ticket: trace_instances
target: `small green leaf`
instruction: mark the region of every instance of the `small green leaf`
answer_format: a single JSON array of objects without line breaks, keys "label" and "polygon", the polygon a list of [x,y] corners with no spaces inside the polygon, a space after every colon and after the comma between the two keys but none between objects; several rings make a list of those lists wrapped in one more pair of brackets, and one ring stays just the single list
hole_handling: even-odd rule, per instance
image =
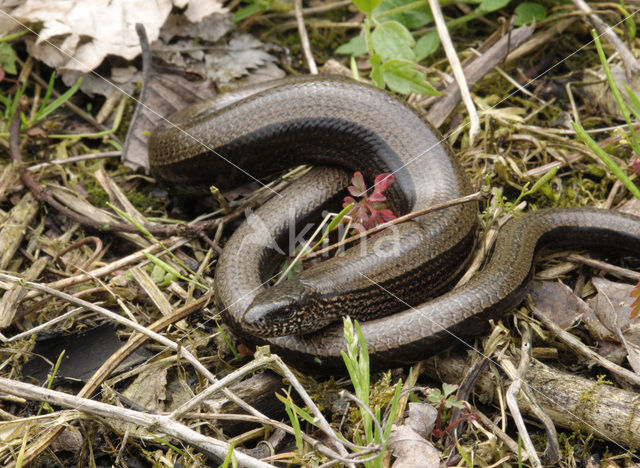
[{"label": "small green leaf", "polygon": [[0,43],[0,66],[6,73],[11,74],[17,74],[16,63],[17,57],[13,49],[9,43]]},{"label": "small green leaf", "polygon": [[376,27],[372,34],[372,42],[375,52],[380,55],[383,62],[393,59],[403,59],[412,61],[416,58],[413,49],[415,42],[410,32],[401,24],[395,21],[388,21]]},{"label": "small green leaf", "polygon": [[[382,2],[374,12],[374,16],[379,22],[396,21],[402,24],[411,30],[417,29],[433,22],[433,16],[426,0],[421,3],[414,0],[382,0]],[[381,14],[391,10],[400,9],[411,4],[418,4],[417,6],[400,12],[387,15],[377,18]]]},{"label": "small green leaf", "polygon": [[412,62],[404,60],[393,59],[386,62],[382,67],[382,72],[384,76],[384,80],[391,90],[404,94],[408,94],[412,92],[429,95],[437,95],[441,94],[437,91],[427,82],[422,73],[417,70]]},{"label": "small green leaf", "polygon": [[538,21],[545,19],[547,16],[547,9],[542,5],[538,3],[528,2],[524,2],[517,6],[515,10],[515,14],[516,14],[514,22],[515,25],[519,26],[531,23],[535,20]]},{"label": "small green leaf", "polygon": [[372,13],[380,4],[382,0],[352,0],[354,4],[359,10],[368,15]]},{"label": "small green leaf", "polygon": [[381,66],[381,58],[379,54],[374,54],[369,58],[369,62],[371,65],[371,78],[376,86],[380,88],[385,88],[385,82]]},{"label": "small green leaf", "polygon": [[447,397],[457,390],[458,386],[445,383],[443,383],[443,390],[445,397]]},{"label": "small green leaf", "polygon": [[247,2],[249,4],[237,10],[234,15],[233,22],[237,23],[253,15],[263,11],[267,11],[271,7],[272,1],[270,0],[254,0]]},{"label": "small green leaf", "polygon": [[338,47],[335,52],[338,54],[347,55],[358,57],[367,54],[367,48],[366,44],[365,37],[360,35],[354,37],[348,42]]},{"label": "small green leaf", "polygon": [[438,34],[436,30],[432,30],[417,40],[414,50],[416,63],[420,61],[427,57],[437,50],[440,46],[440,39]]},{"label": "small green leaf", "polygon": [[498,10],[502,8],[508,4],[510,0],[482,0],[479,5],[478,10],[486,12],[490,12]]}]

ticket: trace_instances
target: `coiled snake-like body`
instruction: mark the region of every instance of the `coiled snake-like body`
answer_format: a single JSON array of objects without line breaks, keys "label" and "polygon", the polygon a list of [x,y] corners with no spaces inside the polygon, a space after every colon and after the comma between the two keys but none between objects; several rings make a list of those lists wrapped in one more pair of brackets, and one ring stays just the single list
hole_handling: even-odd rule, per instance
[{"label": "coiled snake-like body", "polygon": [[347,183],[346,171],[361,171],[370,183],[379,173],[393,173],[396,180],[385,193],[397,215],[470,194],[470,186],[456,157],[441,136],[415,111],[382,90],[340,78],[302,77],[239,91],[221,99],[195,104],[168,119],[177,126],[161,125],[150,135],[149,162],[156,177],[190,193],[214,185],[222,189],[260,178],[300,164],[320,165],[263,205],[230,237],[218,262],[215,278],[218,305],[233,328],[255,342],[265,342],[295,365],[321,369],[340,366],[344,341],[341,322],[330,324],[344,314],[360,319],[373,364],[378,367],[418,361],[455,341],[484,332],[488,318],[499,317],[521,301],[531,276],[535,252],[542,246],[623,248],[640,255],[640,218],[605,210],[579,208],[539,210],[510,220],[501,228],[488,264],[465,285],[433,298],[463,272],[475,241],[477,207],[473,204],[460,205],[419,217],[386,230],[364,244],[302,272],[297,278],[268,289],[263,284],[276,255],[275,244],[286,250],[291,219],[302,223],[317,215]]}]

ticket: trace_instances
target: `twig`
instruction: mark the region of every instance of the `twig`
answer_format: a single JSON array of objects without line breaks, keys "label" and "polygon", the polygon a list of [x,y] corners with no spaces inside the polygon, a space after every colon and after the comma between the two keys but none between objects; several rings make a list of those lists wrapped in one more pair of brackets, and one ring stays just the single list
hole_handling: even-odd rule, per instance
[{"label": "twig", "polygon": [[528,305],[536,317],[553,333],[562,341],[570,347],[575,352],[592,360],[601,366],[607,369],[611,372],[628,381],[636,385],[640,385],[640,376],[622,367],[599,355],[581,342],[575,337],[561,328],[546,316],[541,310],[536,307],[529,298]]},{"label": "twig", "polygon": [[91,153],[79,155],[62,159],[49,161],[41,163],[35,164],[26,168],[29,172],[34,172],[47,167],[68,164],[82,161],[98,159],[105,158],[109,158],[120,157],[122,153],[121,151],[104,151],[106,152]]},{"label": "twig", "polygon": [[190,411],[201,404],[223,388],[232,384],[246,375],[252,373],[261,368],[269,365],[275,360],[273,356],[263,356],[255,359],[229,374],[222,379],[211,385],[202,391],[197,395],[181,405],[167,416],[170,418],[177,421],[181,419]]},{"label": "twig", "polygon": [[9,338],[0,333],[0,341],[4,343],[9,343],[20,340],[27,337],[46,329],[57,323],[61,322],[85,310],[85,307],[77,307],[44,323],[18,334],[13,336]]},{"label": "twig", "polygon": [[329,246],[309,254],[305,259],[311,259],[317,257],[337,248],[381,231],[393,225],[404,222],[419,216],[460,204],[476,201],[483,199],[485,195],[481,190],[472,194],[451,200],[415,211],[399,217],[393,220],[379,225],[366,231],[357,234]]},{"label": "twig", "polygon": [[[73,276],[45,284],[44,286],[54,289],[62,289],[104,276],[126,267],[130,265],[146,259],[145,253],[153,254],[157,254],[165,249],[169,250],[173,250],[187,243],[188,239],[174,237],[164,241],[162,246],[157,243],[120,259],[112,262],[104,266],[88,272],[83,272]],[[32,299],[38,295],[38,292],[34,291],[25,295],[24,299]]]},{"label": "twig", "polygon": [[605,38],[619,54],[624,63],[627,74],[627,77],[635,77],[640,71],[640,64],[632,52],[628,49],[624,43],[615,33],[612,28],[607,25],[600,17],[595,14],[584,0],[573,0],[574,5],[580,10],[586,12],[588,15],[589,19],[600,35],[604,36]]},{"label": "twig", "polygon": [[[530,37],[534,28],[527,26],[523,26],[512,31],[509,36],[504,36],[479,57],[469,64],[465,66],[464,72],[468,85],[472,86],[476,83],[491,70],[504,60],[511,49],[517,47]],[[436,127],[440,127],[459,103],[461,96],[459,86],[455,83],[451,83],[443,92],[443,97],[439,99],[430,109],[427,115],[427,119]]]},{"label": "twig", "polygon": [[[40,401],[80,411],[97,416],[126,422],[148,428],[150,433],[157,431],[176,438],[202,450],[211,452],[223,460],[231,448],[229,444],[213,438],[205,436],[167,417],[141,412],[83,398],[0,377],[0,391],[24,398]],[[252,468],[274,468],[273,466],[234,450],[234,454],[240,464]]]},{"label": "twig", "polygon": [[[547,464],[557,464],[560,457],[560,450],[555,425],[547,413],[543,410],[530,386],[527,384],[522,388],[522,392],[529,402],[530,409],[544,426],[547,437],[547,445],[543,455]],[[512,369],[510,361],[505,361],[508,365],[505,370],[511,378],[523,378],[531,362],[531,332],[529,326],[523,322],[521,326],[522,330],[521,360],[518,370],[517,377],[512,373]],[[525,369],[521,375],[520,371],[521,367]],[[522,362],[526,360],[526,364]]]},{"label": "twig", "polygon": [[[302,12],[303,16],[308,16],[320,13],[323,13],[352,5],[352,0],[341,0],[330,3],[323,4],[315,7],[302,8]],[[295,11],[289,11],[282,13],[275,13],[271,14],[263,15],[264,18],[285,18],[295,16]]]},{"label": "twig", "polygon": [[437,30],[447,57],[452,68],[453,73],[456,80],[464,103],[470,118],[470,129],[469,133],[470,145],[473,146],[476,137],[479,133],[480,129],[480,124],[478,115],[474,104],[471,98],[468,85],[458,57],[448,32],[444,18],[438,0],[429,0],[429,3]]},{"label": "twig", "polygon": [[[338,438],[320,410],[310,397],[291,370],[288,367],[277,355],[274,355],[274,364],[271,369],[284,376],[289,382],[289,383],[301,397],[304,402],[314,415],[314,421],[323,432],[334,442],[339,453],[344,457],[348,457],[348,453],[343,445],[346,444],[352,446],[354,445]],[[354,467],[353,462],[349,462],[346,466]]]},{"label": "twig", "polygon": [[298,34],[300,37],[300,43],[305,60],[309,69],[309,73],[316,76],[318,73],[318,68],[311,52],[311,46],[309,43],[309,37],[307,33],[307,30],[304,26],[304,19],[302,15],[302,0],[293,0],[293,7],[296,18],[296,22],[298,26]]},{"label": "twig", "polygon": [[[528,369],[530,360],[530,339],[526,340],[523,335],[521,358],[517,371],[512,377],[513,380],[508,389],[506,395],[506,400],[527,452],[528,459],[535,468],[542,468],[541,462],[537,454],[529,435],[520,411],[517,400],[517,396],[520,391],[522,380]],[[500,362],[506,371],[510,366],[505,366],[509,361],[505,359]]]},{"label": "twig", "polygon": [[637,281],[639,274],[632,270],[614,265],[598,260],[586,257],[582,255],[575,254],[567,255],[567,260],[571,262],[578,263],[605,271],[606,272],[617,276],[635,281]]},{"label": "twig", "polygon": [[504,432],[488,417],[483,413],[476,407],[472,407],[472,412],[477,418],[480,423],[485,426],[498,438],[503,441],[508,448],[514,453],[517,454],[518,448],[517,442],[510,437]]}]

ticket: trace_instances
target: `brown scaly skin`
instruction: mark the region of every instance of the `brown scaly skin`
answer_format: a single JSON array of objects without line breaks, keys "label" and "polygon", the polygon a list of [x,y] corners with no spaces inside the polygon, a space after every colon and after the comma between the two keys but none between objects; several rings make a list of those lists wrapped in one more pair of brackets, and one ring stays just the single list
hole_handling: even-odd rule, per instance
[{"label": "brown scaly skin", "polygon": [[[305,271],[294,280],[267,290],[261,286],[276,253],[259,238],[255,223],[244,223],[228,241],[215,272],[219,306],[233,327],[255,342],[266,342],[294,364],[320,370],[342,365],[340,353],[344,348],[341,324],[322,327],[344,315],[368,321],[361,324],[375,367],[419,361],[457,339],[483,333],[488,318],[501,316],[522,299],[530,277],[536,249],[545,245],[555,246],[622,248],[640,254],[640,218],[594,209],[543,210],[516,218],[502,228],[488,266],[463,287],[424,303],[464,270],[476,233],[476,207],[468,204],[426,215],[375,236],[362,247],[351,248],[344,254]],[[369,182],[382,172],[393,172],[397,180],[385,193],[398,214],[469,194],[469,184],[451,150],[436,131],[408,106],[381,90],[344,79],[305,77],[266,84],[218,101],[200,103],[169,119],[176,125],[256,178],[303,163],[339,166],[350,171],[361,170]],[[172,126],[162,126],[154,131],[149,140],[150,164],[157,177],[188,192],[214,184],[223,189],[247,181],[247,175]],[[256,211],[262,229],[282,246],[286,246],[290,218],[304,222],[346,184],[347,175],[336,168],[317,168]],[[214,112],[202,112],[212,105],[217,106]],[[289,335],[262,339],[255,336]]]}]

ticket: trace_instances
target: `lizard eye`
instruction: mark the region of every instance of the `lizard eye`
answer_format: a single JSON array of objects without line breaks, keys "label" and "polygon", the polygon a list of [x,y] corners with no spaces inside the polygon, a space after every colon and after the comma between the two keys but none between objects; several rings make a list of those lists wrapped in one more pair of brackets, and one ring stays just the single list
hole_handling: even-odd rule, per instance
[{"label": "lizard eye", "polygon": [[281,309],[281,320],[286,321],[292,320],[296,315],[296,311],[292,308],[287,306]]}]

